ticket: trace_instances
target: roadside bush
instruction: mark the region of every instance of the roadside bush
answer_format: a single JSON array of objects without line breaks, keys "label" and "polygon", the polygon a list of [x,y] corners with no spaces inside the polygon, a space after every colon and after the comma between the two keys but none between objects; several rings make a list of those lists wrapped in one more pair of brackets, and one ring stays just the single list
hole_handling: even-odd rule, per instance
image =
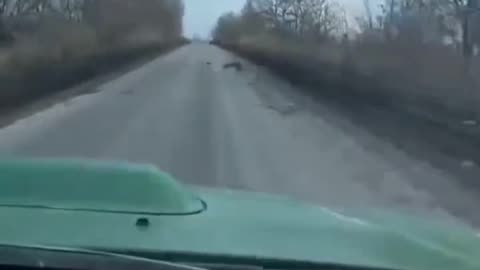
[{"label": "roadside bush", "polygon": [[[333,96],[347,100],[378,105],[398,110],[404,110],[422,117],[445,119],[455,118],[466,119],[480,117],[480,96],[478,92],[478,79],[466,73],[463,58],[457,54],[452,53],[449,48],[427,47],[414,48],[410,51],[380,43],[376,48],[370,47],[354,46],[346,48],[339,44],[307,44],[297,41],[287,41],[272,37],[268,41],[263,37],[258,39],[248,38],[244,42],[232,43],[221,43],[222,46],[257,62],[267,66],[294,82],[309,86],[303,90],[317,96]],[[480,71],[480,63],[475,59],[472,65],[472,73]]]},{"label": "roadside bush", "polygon": [[[396,0],[382,1],[384,7],[375,20],[372,16],[368,1],[364,1],[368,18],[360,18],[358,22],[361,29],[353,39],[338,34],[351,31],[344,27],[346,21],[335,8],[334,1],[322,0],[282,1],[266,0],[249,0],[240,14],[226,14],[220,18],[213,33],[214,39],[217,44],[270,68],[294,82],[309,86],[298,88],[318,97],[331,97],[351,103],[377,106],[440,124],[460,123],[467,119],[480,119],[480,78],[475,75],[480,73],[480,59],[472,55],[472,42],[480,43],[480,29],[471,24],[471,40],[465,40],[466,35],[459,30],[471,19],[460,12],[470,1],[418,1]],[[463,40],[457,40],[463,34]]]},{"label": "roadside bush", "polygon": [[[432,30],[423,30],[434,23],[422,25],[412,14],[434,14],[432,21],[437,24],[437,11],[425,10],[436,3],[427,2],[414,10],[415,5],[403,6],[412,10],[397,10],[398,5],[393,7],[394,14],[399,21],[392,22],[386,21],[392,16],[384,15],[380,30],[369,29],[360,33],[353,39],[315,32],[333,20],[320,15],[332,10],[328,5],[328,1],[312,0],[295,3],[278,1],[279,6],[272,6],[275,1],[250,0],[240,15],[227,14],[220,19],[213,35],[217,44],[267,66],[291,80],[309,87],[300,88],[312,95],[324,97],[334,97],[346,101],[373,105],[404,112],[436,122],[447,122],[451,120],[480,119],[480,108],[479,79],[476,75],[480,70],[480,61],[473,56],[468,66],[461,52],[453,46],[434,39],[436,34],[440,39],[447,35],[443,32],[439,34]],[[308,14],[307,5],[317,5],[317,9],[325,12]],[[318,18],[312,22],[302,20],[311,17]],[[270,14],[271,7],[276,7],[278,12]],[[403,3],[402,0],[394,0],[386,3]],[[390,29],[397,30],[392,34],[387,34]],[[395,28],[387,23],[396,23]],[[440,8],[447,9],[446,3]],[[285,17],[280,14],[293,14]]]},{"label": "roadside bush", "polygon": [[[168,50],[185,43],[181,35],[181,17],[183,13],[183,6],[180,1],[175,5],[170,4],[176,1],[160,0],[151,0],[143,2],[135,2],[136,8],[136,14],[129,14],[129,10],[123,9],[123,15],[128,19],[122,26],[129,25],[127,29],[122,32],[118,31],[117,23],[123,21],[113,12],[119,6],[129,4],[124,1],[103,0],[99,1],[81,0],[59,1],[60,6],[50,6],[42,7],[43,13],[26,16],[19,14],[11,18],[9,33],[14,37],[14,42],[8,47],[0,48],[0,111],[9,110],[41,97],[58,91],[92,77],[118,68],[140,58],[151,56],[157,53]],[[169,18],[157,19],[153,21],[149,18],[140,18],[142,8],[151,9],[153,4],[157,11],[164,14],[169,14]],[[69,7],[65,10],[61,10],[65,16],[58,16],[58,10],[62,7]],[[114,24],[110,21],[104,23],[107,18],[115,18]],[[154,14],[156,10],[151,10],[149,14]],[[77,15],[82,12],[90,12],[82,15]],[[57,11],[49,13],[50,8]],[[174,29],[171,25],[177,25]]]}]

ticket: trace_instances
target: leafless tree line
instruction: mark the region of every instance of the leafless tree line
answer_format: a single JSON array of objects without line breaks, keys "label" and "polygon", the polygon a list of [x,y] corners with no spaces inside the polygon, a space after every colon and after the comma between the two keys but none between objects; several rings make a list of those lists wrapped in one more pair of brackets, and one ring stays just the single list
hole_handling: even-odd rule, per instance
[{"label": "leafless tree line", "polygon": [[339,30],[343,25],[342,11],[338,5],[334,5],[331,1],[327,0],[248,0],[241,13],[237,15],[230,13],[221,17],[217,26],[213,33],[214,37],[218,39],[224,39],[235,34],[247,32],[251,33],[254,32],[267,31],[285,35],[294,35],[312,39],[322,39],[326,38]]},{"label": "leafless tree line", "polygon": [[[480,81],[476,75],[480,70],[480,59],[477,55],[480,51],[480,0],[363,0],[365,11],[363,15],[353,22],[338,5],[335,0],[249,0],[240,14],[229,13],[222,16],[213,32],[213,38],[226,47],[239,52],[281,71],[288,69],[284,76],[297,76],[296,80],[316,81],[320,84],[326,82],[330,85],[339,85],[346,95],[354,93],[370,97],[383,98],[389,102],[393,99],[396,106],[418,107],[418,110],[473,112],[479,115],[480,94],[478,90]],[[295,67],[301,74],[290,72]]]},{"label": "leafless tree line", "polygon": [[182,38],[182,25],[184,9],[182,0],[0,0],[0,95],[0,111],[21,106],[36,99],[67,88],[92,77],[117,69],[141,58],[151,56],[178,46],[184,42]]},{"label": "leafless tree line", "polygon": [[[434,43],[455,45],[462,50],[465,56],[472,56],[475,45],[480,43],[480,8],[477,0],[383,0],[377,8],[371,0],[363,0],[366,15],[356,20],[361,29],[360,37],[367,37],[388,41],[406,40],[411,43]],[[248,0],[241,14],[228,13],[221,17],[218,24],[213,33],[214,37],[219,39],[231,37],[235,35],[263,31],[292,34],[306,38],[311,38],[320,40],[343,33],[349,33],[348,24],[344,11],[334,0]]]},{"label": "leafless tree line", "polygon": [[411,43],[439,43],[455,45],[460,48],[465,56],[470,57],[473,53],[473,49],[475,45],[480,43],[480,12],[478,0],[384,0],[380,6],[381,14],[375,16],[372,10],[372,4],[370,0],[364,0],[364,4],[366,12],[366,17],[358,19],[364,33],[376,33],[383,38],[390,41],[397,39],[402,39],[407,40]]},{"label": "leafless tree line", "polygon": [[182,0],[143,0],[139,1],[131,0],[0,0],[0,32],[10,30],[15,31],[15,25],[38,24],[38,19],[46,17],[75,22],[80,22],[85,23],[91,26],[101,34],[118,35],[122,33],[128,33],[142,27],[148,27],[152,30],[160,32],[166,36],[172,36],[179,37],[182,33],[182,22],[184,9]]}]

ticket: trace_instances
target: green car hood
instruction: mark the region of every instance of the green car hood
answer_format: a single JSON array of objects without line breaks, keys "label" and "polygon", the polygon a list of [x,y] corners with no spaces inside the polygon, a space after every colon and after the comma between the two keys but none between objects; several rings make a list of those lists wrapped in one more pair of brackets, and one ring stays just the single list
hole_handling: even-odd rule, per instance
[{"label": "green car hood", "polygon": [[[77,247],[98,249],[219,255],[341,264],[391,269],[420,270],[447,270],[480,269],[480,240],[473,230],[458,224],[428,222],[420,218],[402,216],[380,211],[340,211],[300,202],[287,198],[259,193],[192,187],[182,195],[190,198],[190,193],[202,199],[204,207],[202,211],[179,213],[137,213],[109,211],[94,211],[90,209],[68,209],[25,206],[0,205],[0,243]],[[136,226],[139,218],[146,218],[149,222],[148,226]],[[175,191],[178,192],[178,184],[174,184]],[[98,175],[107,176],[110,172]]]}]

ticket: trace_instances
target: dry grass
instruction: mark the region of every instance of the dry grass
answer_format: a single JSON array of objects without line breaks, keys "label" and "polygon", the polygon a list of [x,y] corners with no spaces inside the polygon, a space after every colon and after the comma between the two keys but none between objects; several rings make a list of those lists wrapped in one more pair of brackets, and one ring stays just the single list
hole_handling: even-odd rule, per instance
[{"label": "dry grass", "polygon": [[471,72],[467,72],[463,57],[452,49],[442,46],[418,46],[395,44],[379,44],[361,45],[353,48],[350,61],[353,71],[379,82],[382,87],[374,91],[386,91],[390,95],[399,97],[411,103],[428,104],[454,111],[468,111],[480,113],[478,106],[480,98],[477,88],[479,81],[472,75],[480,68],[479,63],[474,59]]},{"label": "dry grass", "polygon": [[[399,42],[393,43],[377,42],[341,44],[337,42],[319,44],[305,41],[283,39],[275,36],[265,34],[261,36],[239,38],[236,43],[223,43],[222,45],[254,60],[270,67],[293,81],[309,85],[308,91],[315,95],[333,95],[361,102],[369,102],[379,105],[420,112],[421,114],[438,117],[471,117],[472,114],[480,116],[480,95],[478,87],[480,81],[467,73],[463,59],[457,52],[444,46],[420,45]],[[480,69],[480,62],[475,59],[472,64],[471,74],[477,74]]]},{"label": "dry grass", "polygon": [[66,88],[81,81],[105,72],[115,69],[140,57],[159,52],[180,44],[184,40],[164,40],[145,31],[126,36],[123,41],[114,46],[101,43],[94,30],[83,24],[77,23],[69,23],[53,28],[49,26],[35,34],[23,37],[18,37],[12,47],[0,49],[0,79],[2,83],[0,87],[0,111],[8,110],[22,105],[30,101]]}]

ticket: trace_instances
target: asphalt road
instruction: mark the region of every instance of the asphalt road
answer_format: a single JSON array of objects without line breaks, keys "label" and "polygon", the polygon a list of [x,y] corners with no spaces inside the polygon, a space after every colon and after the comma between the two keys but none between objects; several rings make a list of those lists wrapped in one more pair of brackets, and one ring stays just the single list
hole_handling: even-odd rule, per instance
[{"label": "asphalt road", "polygon": [[[225,69],[222,65],[239,59],[229,53],[205,44],[193,44],[175,51],[111,81],[97,86],[92,93],[67,100],[15,122],[0,131],[0,153],[5,156],[67,157],[122,160],[151,163],[172,174],[183,182],[196,185],[263,191],[282,194],[337,207],[379,207],[422,212],[443,217],[457,216],[467,221],[479,222],[476,206],[480,203],[478,192],[459,183],[454,175],[430,162],[428,156],[415,157],[390,142],[373,134],[368,128],[324,104],[318,104],[302,96],[285,81],[272,75],[263,69],[243,61],[243,70]],[[462,164],[473,170],[473,164]]]}]

